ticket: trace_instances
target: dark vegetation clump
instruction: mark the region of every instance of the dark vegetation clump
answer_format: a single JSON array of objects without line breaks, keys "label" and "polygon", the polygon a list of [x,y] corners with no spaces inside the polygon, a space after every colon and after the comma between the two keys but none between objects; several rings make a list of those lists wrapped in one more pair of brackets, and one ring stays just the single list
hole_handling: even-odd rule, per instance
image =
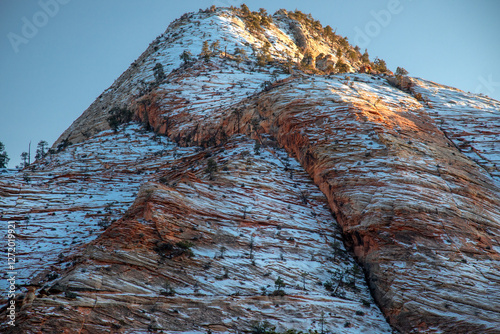
[{"label": "dark vegetation clump", "polygon": [[67,147],[73,144],[71,143],[73,142],[69,141],[69,138],[67,138],[63,140],[57,146],[57,152],[59,152],[63,150]]},{"label": "dark vegetation clump", "polygon": [[207,167],[204,171],[210,175],[210,179],[213,179],[214,175],[218,170],[217,162],[212,158],[210,158],[207,163]]},{"label": "dark vegetation clump", "polygon": [[8,156],[7,152],[5,151],[5,147],[3,143],[1,141],[0,144],[0,168],[6,168],[8,163],[10,159]]},{"label": "dark vegetation clump", "polygon": [[278,277],[275,282],[275,289],[272,294],[274,296],[285,296],[285,292],[284,289],[286,286],[286,285],[281,277]]},{"label": "dark vegetation clump", "polygon": [[123,124],[126,124],[132,121],[133,116],[133,112],[126,108],[114,107],[109,112],[110,116],[106,119],[111,129],[113,129],[115,132],[118,131],[119,126]]},{"label": "dark vegetation clump", "polygon": [[188,241],[180,241],[174,244],[168,242],[158,241],[154,247],[154,251],[163,257],[170,259],[183,255],[187,255],[190,258],[194,257],[194,252],[190,249],[195,245]]}]

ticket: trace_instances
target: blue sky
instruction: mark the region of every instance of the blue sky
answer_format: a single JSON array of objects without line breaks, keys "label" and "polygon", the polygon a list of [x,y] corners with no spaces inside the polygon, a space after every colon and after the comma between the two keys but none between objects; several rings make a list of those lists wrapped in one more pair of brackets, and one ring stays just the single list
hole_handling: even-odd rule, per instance
[{"label": "blue sky", "polygon": [[[32,154],[38,142],[43,139],[52,144],[57,138],[146,48],[151,41],[165,30],[170,22],[184,13],[215,5],[220,6],[240,5],[244,1],[224,0],[205,1],[187,0],[182,1],[162,0],[41,0],[37,1],[1,0],[0,8],[0,141],[4,143],[11,160],[9,168],[20,163],[20,154],[28,149],[28,143],[32,141]],[[252,0],[246,2],[253,11],[263,6],[270,13],[282,8],[310,13],[324,25],[331,25],[340,35],[347,36],[350,42],[367,48],[372,60],[377,56],[387,61],[390,70],[402,65],[412,75],[473,92],[480,92],[500,101],[500,70],[498,64],[500,57],[500,1],[426,0],[293,1],[268,1]]]}]

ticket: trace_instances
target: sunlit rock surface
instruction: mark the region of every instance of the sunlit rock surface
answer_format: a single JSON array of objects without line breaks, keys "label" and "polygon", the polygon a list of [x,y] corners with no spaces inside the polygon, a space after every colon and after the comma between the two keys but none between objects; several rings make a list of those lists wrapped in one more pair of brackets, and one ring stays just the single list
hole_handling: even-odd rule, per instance
[{"label": "sunlit rock surface", "polygon": [[[346,54],[353,50],[341,37],[326,38],[315,22],[281,10],[258,30],[240,12],[224,9],[184,15],[168,27],[109,89],[104,92],[61,136],[53,147],[62,149],[20,171],[3,173],[0,182],[2,222],[16,221],[18,284],[22,284],[18,298],[17,327],[12,332],[146,333],[151,332],[245,332],[267,321],[280,332],[287,330],[347,333],[500,333],[500,169],[500,102],[416,78],[354,73],[364,65]],[[131,110],[133,121],[110,131],[109,113],[117,108]],[[343,47],[348,74],[326,68],[339,60],[337,49]],[[212,57],[198,57],[204,41],[220,43]],[[258,65],[264,47],[268,49],[270,62]],[[185,64],[178,56],[189,50],[194,57]],[[297,66],[297,61],[309,57],[313,67]],[[2,329],[9,330],[3,308]],[[159,78],[157,63],[162,65],[164,76]]]}]

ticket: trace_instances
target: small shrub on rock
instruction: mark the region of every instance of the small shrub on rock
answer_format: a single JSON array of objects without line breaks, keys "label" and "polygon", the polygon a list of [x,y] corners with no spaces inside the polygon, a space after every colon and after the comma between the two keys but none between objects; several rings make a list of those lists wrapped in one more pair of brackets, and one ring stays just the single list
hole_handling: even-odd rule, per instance
[{"label": "small shrub on rock", "polygon": [[112,129],[116,132],[118,129],[120,125],[128,123],[132,121],[133,116],[133,112],[126,108],[114,107],[109,112],[110,116],[107,119],[107,121],[111,129]]}]

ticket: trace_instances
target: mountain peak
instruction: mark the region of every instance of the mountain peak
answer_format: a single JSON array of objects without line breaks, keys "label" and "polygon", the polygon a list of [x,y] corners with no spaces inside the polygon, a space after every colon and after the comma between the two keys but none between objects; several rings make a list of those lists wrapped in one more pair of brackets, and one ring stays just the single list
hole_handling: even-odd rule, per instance
[{"label": "mountain peak", "polygon": [[19,225],[19,284],[23,285],[24,297],[19,296],[17,310],[21,331],[120,332],[126,333],[167,332],[192,333],[220,332],[283,333],[297,332],[388,333],[498,333],[500,293],[496,287],[500,265],[500,102],[406,75],[401,69],[393,76],[378,59],[373,63],[341,37],[300,11],[252,12],[244,5],[240,8],[212,8],[180,17],[62,134],[51,153],[18,173],[8,173],[0,182],[0,192],[5,199],[2,219]]},{"label": "mountain peak", "polygon": [[346,38],[336,35],[329,26],[324,27],[310,16],[299,11],[289,12],[281,9],[271,16],[264,11],[252,12],[243,8],[214,8],[186,14],[171,23],[165,32],[156,38],[147,49],[104,93],[99,96],[84,114],[61,135],[54,145],[55,148],[64,141],[75,143],[109,127],[106,121],[112,108],[130,105],[134,98],[158,83],[158,75],[165,75],[200,60],[219,59],[237,64],[248,71],[290,74],[294,72],[322,75],[353,72],[392,73],[385,68],[385,62],[378,60],[376,64],[370,61],[367,53],[361,54],[359,49],[351,46]]}]

